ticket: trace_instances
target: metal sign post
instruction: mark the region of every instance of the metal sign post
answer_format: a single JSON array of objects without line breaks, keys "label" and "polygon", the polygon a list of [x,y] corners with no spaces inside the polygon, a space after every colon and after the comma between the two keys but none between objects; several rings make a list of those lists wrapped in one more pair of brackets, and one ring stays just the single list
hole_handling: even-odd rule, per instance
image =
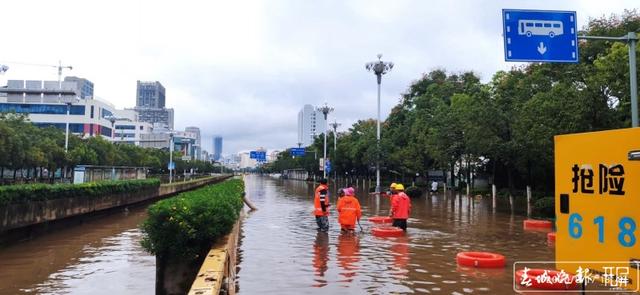
[{"label": "metal sign post", "polygon": [[629,32],[628,34],[623,36],[617,37],[595,36],[578,36],[579,39],[592,40],[620,41],[627,42],[629,46],[629,59],[630,81],[630,88],[632,120],[632,127],[638,127],[638,110],[637,87],[637,80],[636,57],[636,47],[638,39],[636,32]]},{"label": "metal sign post", "polygon": [[638,127],[637,71],[636,66],[636,47],[638,39],[636,32],[631,32],[621,37],[599,36],[577,36],[577,30],[576,11],[553,11],[537,10],[503,9],[502,13],[503,21],[503,30],[505,54],[505,61],[516,62],[564,62],[575,63],[579,62],[578,46],[577,39],[590,40],[623,41],[629,44],[630,91],[632,120],[632,127]]}]

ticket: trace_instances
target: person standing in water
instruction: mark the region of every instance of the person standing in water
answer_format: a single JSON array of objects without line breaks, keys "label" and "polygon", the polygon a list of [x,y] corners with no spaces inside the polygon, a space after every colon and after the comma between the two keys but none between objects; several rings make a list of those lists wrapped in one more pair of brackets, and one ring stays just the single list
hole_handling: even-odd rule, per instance
[{"label": "person standing in water", "polygon": [[348,188],[344,189],[345,196],[339,199],[337,206],[337,210],[339,214],[339,223],[340,223],[342,232],[354,232],[356,223],[361,217],[361,208],[358,200],[355,196],[355,190],[351,187]]},{"label": "person standing in water", "polygon": [[409,218],[411,207],[411,203],[409,198],[404,192],[404,186],[401,184],[396,184],[395,190],[397,191],[397,194],[393,195],[391,202],[390,216],[392,217],[393,221],[392,226],[401,228],[406,232],[407,226],[407,219]]},{"label": "person standing in water", "polygon": [[327,179],[320,179],[320,185],[315,189],[314,202],[314,213],[319,231],[327,232],[329,228],[329,223],[328,219],[330,202],[329,204],[329,189],[327,183]]}]

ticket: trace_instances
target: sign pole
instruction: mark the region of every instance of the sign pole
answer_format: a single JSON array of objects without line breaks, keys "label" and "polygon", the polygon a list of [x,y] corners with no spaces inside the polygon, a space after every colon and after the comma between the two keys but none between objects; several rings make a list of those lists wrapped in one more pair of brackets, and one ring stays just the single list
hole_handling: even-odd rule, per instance
[{"label": "sign pole", "polygon": [[638,39],[636,32],[629,32],[627,35],[619,37],[595,36],[578,36],[578,39],[593,40],[623,41],[627,42],[629,46],[629,60],[630,82],[630,97],[631,101],[632,123],[632,127],[639,127],[638,118],[638,109],[637,86],[636,52],[636,47]]},{"label": "sign pole", "polygon": [[631,101],[632,119],[632,127],[638,127],[638,110],[637,87],[637,80],[636,57],[636,43],[638,39],[635,32],[628,32],[629,54],[630,80]]}]

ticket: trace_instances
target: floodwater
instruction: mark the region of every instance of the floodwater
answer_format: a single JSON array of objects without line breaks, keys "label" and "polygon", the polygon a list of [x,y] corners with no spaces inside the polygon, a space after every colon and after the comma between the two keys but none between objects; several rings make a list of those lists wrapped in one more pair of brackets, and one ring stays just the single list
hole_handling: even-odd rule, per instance
[{"label": "floodwater", "polygon": [[[245,177],[248,195],[260,210],[247,214],[243,221],[238,280],[239,294],[513,294],[511,266],[516,260],[554,260],[554,248],[547,244],[545,232],[524,232],[522,224],[524,217],[501,213],[491,214],[490,200],[478,201],[465,197],[434,195],[411,200],[413,208],[407,236],[399,238],[377,238],[370,234],[371,224],[366,221],[369,216],[386,215],[389,207],[388,199],[367,196],[360,189],[358,195],[363,208],[362,233],[352,236],[340,235],[335,212],[330,216],[331,226],[328,234],[317,233],[312,210],[312,185],[305,182],[250,175]],[[155,259],[140,247],[141,232],[137,228],[146,216],[145,207],[141,206],[101,217],[0,249],[0,294],[154,294],[155,278]],[[461,251],[491,251],[507,256],[507,267],[497,270],[477,270],[457,267],[454,256]]]},{"label": "floodwater", "polygon": [[[368,196],[360,189],[358,195],[363,211],[362,226],[365,232],[355,235],[341,235],[336,213],[333,209],[330,217],[331,227],[328,234],[318,233],[313,215],[312,186],[304,182],[246,175],[247,194],[260,210],[248,214],[243,223],[238,280],[239,294],[514,294],[513,285],[512,266],[515,261],[538,261],[554,259],[554,248],[546,242],[546,232],[531,232],[523,230],[523,217],[500,213],[492,214],[490,200],[475,200],[466,197],[435,195],[412,200],[412,211],[407,235],[399,238],[377,238],[369,233],[373,225],[366,221],[369,216],[388,215],[389,201],[382,196],[376,203],[376,197]],[[473,269],[457,267],[455,259],[456,254],[462,251],[487,251],[502,254],[507,258],[507,267],[499,269]]]},{"label": "floodwater", "polygon": [[137,226],[146,218],[145,207],[135,207],[126,211],[122,210],[107,216],[97,217],[81,224],[46,234],[31,240],[0,248],[0,294],[154,294],[155,280],[155,257],[144,252],[140,245],[141,233]]}]

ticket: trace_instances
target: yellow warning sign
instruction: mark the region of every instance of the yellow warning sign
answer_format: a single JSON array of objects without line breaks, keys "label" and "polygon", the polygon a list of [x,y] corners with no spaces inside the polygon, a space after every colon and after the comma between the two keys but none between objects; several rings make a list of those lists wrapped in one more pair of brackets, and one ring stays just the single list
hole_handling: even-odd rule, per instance
[{"label": "yellow warning sign", "polygon": [[[575,263],[560,263],[564,261],[599,261],[602,263],[591,263],[579,264],[582,269],[588,268],[602,279],[610,279],[610,286],[628,288],[635,290],[638,286],[638,263],[640,259],[640,128],[625,129],[555,136],[555,205],[557,233],[556,238],[556,268],[575,273]],[[611,266],[601,262],[616,261]]]}]

